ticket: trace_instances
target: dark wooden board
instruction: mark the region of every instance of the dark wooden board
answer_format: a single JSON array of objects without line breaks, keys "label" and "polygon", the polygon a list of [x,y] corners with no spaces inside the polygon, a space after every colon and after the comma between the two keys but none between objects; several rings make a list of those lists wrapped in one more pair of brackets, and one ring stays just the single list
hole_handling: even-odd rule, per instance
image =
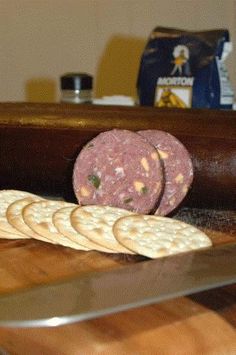
[{"label": "dark wooden board", "polygon": [[225,209],[234,209],[236,198],[236,112],[230,111],[184,110],[177,109],[169,110],[149,108],[123,107],[109,107],[51,104],[0,104],[0,188],[12,188],[25,189],[38,193],[42,193],[57,196],[62,196],[67,200],[73,201],[74,197],[71,181],[72,172],[74,161],[79,151],[86,142],[100,132],[114,128],[121,128],[135,130],[148,128],[165,130],[173,134],[183,142],[192,156],[195,173],[194,181],[190,192],[183,204],[195,207]]}]

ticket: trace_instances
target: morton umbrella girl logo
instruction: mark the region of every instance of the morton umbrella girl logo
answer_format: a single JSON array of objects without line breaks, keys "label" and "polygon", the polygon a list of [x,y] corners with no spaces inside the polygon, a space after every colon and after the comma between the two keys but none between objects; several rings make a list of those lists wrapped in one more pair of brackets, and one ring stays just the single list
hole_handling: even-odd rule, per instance
[{"label": "morton umbrella girl logo", "polygon": [[190,74],[190,69],[188,61],[189,59],[189,49],[184,45],[176,45],[178,46],[174,47],[173,54],[174,59],[172,62],[174,65],[174,67],[171,73],[171,75],[178,74],[181,76],[181,75],[185,75],[189,76]]}]

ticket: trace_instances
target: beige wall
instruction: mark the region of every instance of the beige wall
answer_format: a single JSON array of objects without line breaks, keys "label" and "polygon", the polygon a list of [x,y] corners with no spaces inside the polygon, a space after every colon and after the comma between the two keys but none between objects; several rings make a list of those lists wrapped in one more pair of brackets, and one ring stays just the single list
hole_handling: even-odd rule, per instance
[{"label": "beige wall", "polygon": [[0,101],[54,101],[59,99],[59,78],[61,74],[70,71],[82,71],[91,73],[95,78],[95,84],[96,96],[119,94],[135,96],[136,92],[135,86],[141,53],[151,30],[158,25],[196,30],[200,30],[224,27],[229,29],[235,49],[227,61],[230,76],[236,92],[236,73],[235,69],[236,55],[236,0],[230,0],[0,0]]}]

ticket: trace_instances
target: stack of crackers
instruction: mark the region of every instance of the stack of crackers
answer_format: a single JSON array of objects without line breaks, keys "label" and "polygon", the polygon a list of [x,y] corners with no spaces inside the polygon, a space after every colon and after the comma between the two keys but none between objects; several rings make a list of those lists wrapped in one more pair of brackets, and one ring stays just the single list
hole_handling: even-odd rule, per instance
[{"label": "stack of crackers", "polygon": [[11,190],[0,190],[0,237],[10,239],[20,239],[33,238],[45,242],[84,251],[95,250],[101,252],[114,253],[138,254],[151,258],[155,258],[207,247],[212,245],[210,238],[196,227],[172,218],[149,215],[138,214],[119,208],[107,206],[93,205],[81,206],[63,201],[47,199],[25,191]]}]

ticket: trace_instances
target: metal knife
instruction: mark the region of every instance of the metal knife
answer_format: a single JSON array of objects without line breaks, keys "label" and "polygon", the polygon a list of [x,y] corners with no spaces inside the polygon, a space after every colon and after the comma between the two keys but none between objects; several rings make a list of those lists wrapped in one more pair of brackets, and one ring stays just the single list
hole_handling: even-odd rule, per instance
[{"label": "metal knife", "polygon": [[12,294],[2,295],[0,299],[0,326],[11,327],[31,327],[56,326],[81,321],[106,315],[130,309],[141,306],[148,305],[210,289],[231,284],[236,282],[236,243],[224,245],[152,260],[147,260],[128,266],[124,266],[112,271],[96,272],[58,283],[39,286]]}]

